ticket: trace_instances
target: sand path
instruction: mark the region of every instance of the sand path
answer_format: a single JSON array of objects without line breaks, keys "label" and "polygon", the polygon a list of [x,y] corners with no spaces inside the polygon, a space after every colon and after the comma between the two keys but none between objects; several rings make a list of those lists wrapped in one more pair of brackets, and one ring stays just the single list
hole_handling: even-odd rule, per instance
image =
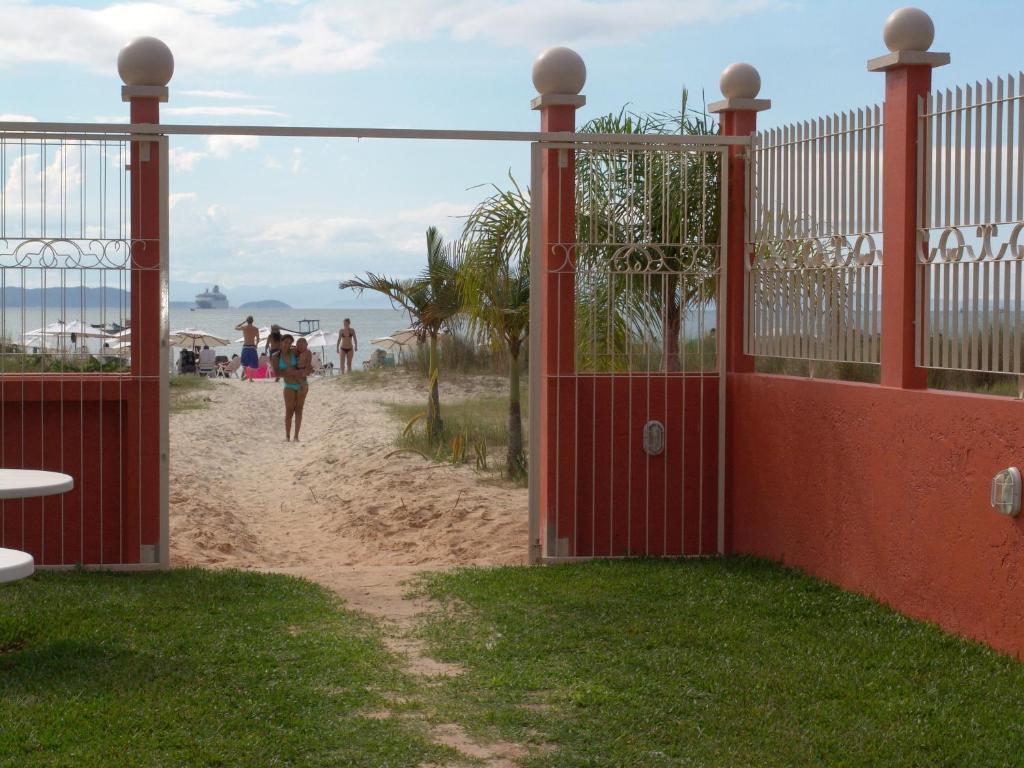
[{"label": "sand path", "polygon": [[[427,605],[407,598],[405,583],[419,572],[462,565],[524,564],[527,538],[527,491],[479,473],[470,467],[431,463],[412,453],[395,453],[394,438],[400,426],[386,411],[383,402],[418,402],[424,398],[422,380],[398,373],[363,382],[343,377],[314,381],[308,395],[300,443],[284,442],[281,386],[266,382],[220,381],[199,396],[210,399],[207,408],[171,415],[170,528],[172,566],[236,567],[285,573],[315,580],[339,594],[350,607],[381,619],[389,647],[406,656],[411,673],[426,676],[457,674],[459,670],[428,657],[410,632]],[[431,730],[432,738],[494,768],[512,766],[527,753],[523,746],[499,742],[484,744],[473,741],[455,724],[442,724]],[[472,376],[442,387],[442,401],[505,391],[502,379]]]},{"label": "sand path", "polygon": [[[285,443],[280,385],[223,380],[205,395],[211,401],[207,409],[173,414],[171,421],[170,525],[172,563],[303,571],[319,581],[328,570],[356,566],[416,566],[421,568],[518,563],[525,561],[527,491],[479,474],[470,467],[431,463],[412,453],[395,453],[394,438],[399,426],[385,411],[382,401],[417,402],[422,396],[422,382],[404,374],[377,378],[372,385],[347,386],[342,377],[313,382],[307,401],[301,443]],[[501,390],[501,379],[470,378],[442,391],[442,401]]]}]

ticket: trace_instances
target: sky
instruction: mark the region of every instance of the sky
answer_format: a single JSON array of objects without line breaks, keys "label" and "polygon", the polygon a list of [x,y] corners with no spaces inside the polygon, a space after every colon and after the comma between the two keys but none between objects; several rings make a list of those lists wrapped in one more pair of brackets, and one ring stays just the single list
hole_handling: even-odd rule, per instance
[{"label": "sky", "polygon": [[[175,55],[175,72],[161,116],[166,123],[537,130],[538,114],[530,110],[532,60],[549,45],[570,45],[582,55],[589,70],[579,122],[621,108],[656,112],[677,109],[684,86],[694,107],[719,98],[718,75],[732,61],[746,61],[757,67],[772,108],[759,116],[759,126],[770,127],[881,101],[885,77],[865,71],[866,60],[885,53],[881,29],[896,2],[769,0],[177,0],[161,2],[0,2],[0,75],[4,82],[0,120],[125,122],[115,61],[120,47],[137,34],[163,38]],[[337,289],[337,281],[368,271],[404,276],[416,273],[422,260],[425,227],[435,225],[456,238],[464,215],[487,194],[487,184],[507,185],[509,174],[526,184],[530,151],[527,144],[174,136],[171,141],[171,299],[188,301],[198,290],[218,283],[234,304],[271,297],[305,308],[380,304]],[[1017,1],[942,2],[922,4],[936,23],[934,50],[951,52],[953,64],[935,71],[935,86],[946,87],[1017,71],[1024,65],[1020,50],[1024,3]]]}]

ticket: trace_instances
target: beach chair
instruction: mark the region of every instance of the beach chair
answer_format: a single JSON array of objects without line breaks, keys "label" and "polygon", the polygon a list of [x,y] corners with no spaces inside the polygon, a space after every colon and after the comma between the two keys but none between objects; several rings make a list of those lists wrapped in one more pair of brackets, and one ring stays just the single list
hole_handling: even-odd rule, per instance
[{"label": "beach chair", "polygon": [[218,377],[227,378],[234,378],[241,367],[241,360],[238,356],[228,361],[218,364],[217,373]]}]

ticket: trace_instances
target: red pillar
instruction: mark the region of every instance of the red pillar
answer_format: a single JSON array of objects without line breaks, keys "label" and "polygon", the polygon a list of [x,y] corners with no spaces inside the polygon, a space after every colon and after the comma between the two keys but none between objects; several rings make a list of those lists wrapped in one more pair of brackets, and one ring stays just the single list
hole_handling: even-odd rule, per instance
[{"label": "red pillar", "polygon": [[899,51],[871,60],[868,64],[869,71],[884,71],[886,76],[883,136],[883,221],[881,372],[881,386],[916,389],[927,387],[927,370],[916,367],[915,352],[916,319],[915,314],[917,203],[917,123],[919,98],[927,96],[931,88],[931,69],[949,62],[949,54],[918,51]]},{"label": "red pillar", "polygon": [[[722,348],[726,381],[719,391],[724,400],[719,402],[719,418],[725,422],[719,435],[720,442],[718,459],[728,479],[733,460],[730,448],[739,438],[739,427],[728,407],[730,386],[728,380],[729,375],[755,372],[755,358],[745,353],[744,319],[747,308],[745,298],[746,264],[747,257],[746,226],[747,204],[746,175],[749,146],[737,145],[728,147],[726,211],[727,215],[726,246],[723,265],[725,277],[721,292],[725,302]],[[727,67],[722,73],[720,84],[724,99],[708,105],[709,112],[720,114],[720,127],[722,136],[749,137],[756,131],[757,113],[771,107],[770,100],[756,98],[760,89],[760,76],[750,64],[736,63]],[[720,490],[723,517],[717,549],[722,555],[733,551],[732,536],[734,513],[734,484],[726,482]]]},{"label": "red pillar", "polygon": [[[544,148],[542,152],[541,186],[538,197],[541,202],[540,221],[540,263],[543,273],[538,283],[540,289],[539,314],[531,331],[539,334],[539,360],[530,363],[538,366],[541,385],[538,414],[541,421],[539,497],[540,531],[545,556],[572,555],[572,494],[576,403],[571,383],[565,376],[575,373],[575,279],[573,268],[575,257],[575,157],[572,148]],[[580,95],[546,94],[534,99],[532,107],[540,112],[541,131],[575,133],[576,110],[586,102]]]},{"label": "red pillar", "polygon": [[[727,373],[746,373],[754,371],[754,358],[744,352],[745,272],[747,249],[746,236],[746,159],[749,149],[745,146],[730,146],[728,150],[727,176],[728,180],[726,246],[724,267],[726,276],[723,294],[725,301],[725,321],[724,344],[725,368]],[[720,115],[721,134],[725,136],[750,137],[756,130],[757,112],[771,108],[770,100],[756,98],[760,89],[760,76],[750,64],[736,63],[727,67],[722,73],[720,84],[724,99],[710,104],[707,110]]]},{"label": "red pillar", "polygon": [[[745,159],[747,148],[742,146],[728,147],[728,180],[726,248],[725,254],[727,279],[724,288],[726,310],[724,346],[725,360],[725,370],[730,373],[745,373],[754,371],[754,358],[744,352],[745,272],[747,245],[745,235],[746,197],[745,191],[746,169]],[[723,136],[751,136],[756,130],[756,111],[748,109],[723,109],[720,114],[721,132]]]},{"label": "red pillar", "polygon": [[[166,545],[162,528],[162,485],[167,459],[162,450],[161,377],[166,366],[163,311],[162,242],[166,235],[162,218],[164,186],[159,136],[132,140],[130,156],[132,265],[131,270],[131,383],[127,400],[123,405],[126,411],[126,441],[123,470],[126,486],[124,552],[140,552],[137,556],[143,562],[161,561],[161,545]],[[130,103],[130,118],[132,124],[159,124],[159,103],[168,99],[165,86],[129,85],[122,88],[122,98]]]}]

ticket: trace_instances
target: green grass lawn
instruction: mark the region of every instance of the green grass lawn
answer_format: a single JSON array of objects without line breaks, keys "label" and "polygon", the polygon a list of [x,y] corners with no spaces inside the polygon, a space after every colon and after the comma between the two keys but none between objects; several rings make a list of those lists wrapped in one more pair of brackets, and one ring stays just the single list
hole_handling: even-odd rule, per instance
[{"label": "green grass lawn", "polygon": [[66,766],[108,768],[167,766],[414,766],[449,754],[430,744],[408,721],[364,718],[361,713],[387,706],[382,694],[409,688],[368,621],[340,609],[328,592],[304,581],[278,576],[183,570],[145,575],[41,574],[26,581],[0,586],[0,766]]},{"label": "green grass lawn", "polygon": [[[327,591],[284,576],[190,570],[130,575],[91,573],[44,574],[0,588],[0,766],[142,767],[157,766],[374,766],[474,765],[426,738],[429,723],[459,723],[486,742],[497,737],[537,746],[523,766],[964,766],[1016,766],[1024,761],[1024,665],[812,579],[764,562],[736,558],[721,560],[598,562],[536,568],[477,569],[428,575],[420,588],[442,603],[421,631],[436,657],[463,665],[465,674],[422,684],[403,674],[370,621],[342,609]],[[395,717],[372,717],[387,708]]]},{"label": "green grass lawn", "polygon": [[439,712],[480,732],[495,731],[507,738],[551,743],[558,749],[526,763],[535,766],[1007,766],[1024,764],[1024,665],[796,572],[751,559],[599,562],[550,567],[471,570],[430,576],[423,589],[448,605],[423,632],[437,657],[466,666],[467,674],[446,681],[437,694]]}]

